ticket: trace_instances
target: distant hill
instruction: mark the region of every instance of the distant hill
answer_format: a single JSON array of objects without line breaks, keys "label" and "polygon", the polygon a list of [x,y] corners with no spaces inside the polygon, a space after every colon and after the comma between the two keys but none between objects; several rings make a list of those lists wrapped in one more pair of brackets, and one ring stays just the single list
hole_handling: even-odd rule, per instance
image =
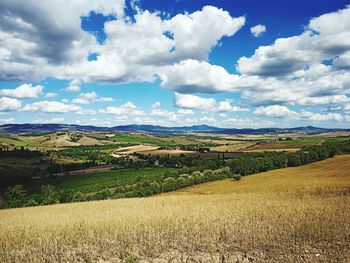
[{"label": "distant hill", "polygon": [[152,125],[128,125],[109,127],[101,127],[89,125],[59,124],[7,124],[3,125],[0,125],[0,133],[6,133],[17,134],[21,133],[38,134],[58,131],[63,132],[138,132],[160,134],[168,134],[191,133],[191,132],[210,133],[237,134],[266,134],[289,133],[314,134],[336,131],[350,131],[350,129],[332,129],[315,127],[311,126],[291,128],[261,128],[257,129],[247,128],[240,129],[236,128],[222,128],[206,125],[199,125],[176,127],[168,127]]}]

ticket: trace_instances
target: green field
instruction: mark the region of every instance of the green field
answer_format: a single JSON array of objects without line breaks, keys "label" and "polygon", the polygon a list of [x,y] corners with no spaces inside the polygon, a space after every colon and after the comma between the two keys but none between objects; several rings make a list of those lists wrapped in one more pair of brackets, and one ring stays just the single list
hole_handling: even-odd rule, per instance
[{"label": "green field", "polygon": [[56,191],[67,191],[87,193],[96,192],[107,188],[111,188],[123,185],[136,183],[139,179],[153,181],[159,181],[163,179],[163,176],[166,171],[174,171],[174,168],[166,168],[159,167],[155,168],[144,168],[140,169],[136,168],[129,168],[114,170],[106,172],[90,173],[75,175],[69,175],[34,181],[24,185],[24,187],[30,195],[36,196],[40,191],[41,186],[46,184],[53,185]]},{"label": "green field", "polygon": [[153,137],[146,135],[123,134],[118,134],[111,138],[110,138],[112,141],[117,142],[133,143],[144,144],[151,144],[159,146],[169,146],[174,145],[177,143],[173,142],[164,141],[159,138]]},{"label": "green field", "polygon": [[127,143],[144,144],[149,144],[159,146],[173,146],[184,145],[203,144],[203,143],[195,141],[196,140],[183,136],[155,136],[143,134],[118,134],[113,137],[109,139],[115,142]]},{"label": "green field", "polygon": [[293,140],[289,140],[281,141],[281,143],[288,145],[304,145],[302,146],[313,145],[318,143],[323,140],[319,137],[304,137],[306,138],[301,138]]}]

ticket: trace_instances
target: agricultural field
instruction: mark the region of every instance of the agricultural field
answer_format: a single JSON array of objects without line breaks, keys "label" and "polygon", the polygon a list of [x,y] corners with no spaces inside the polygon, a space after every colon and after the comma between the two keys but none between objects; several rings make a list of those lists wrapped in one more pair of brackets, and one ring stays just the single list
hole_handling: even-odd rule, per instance
[{"label": "agricultural field", "polygon": [[193,144],[195,143],[191,140],[184,138],[181,136],[162,136],[162,137],[146,134],[117,134],[113,137],[108,138],[114,142],[120,143],[122,142],[126,143],[147,144],[161,146],[167,146],[186,145]]},{"label": "agricultural field", "polygon": [[226,180],[203,184],[175,192],[154,197],[90,202],[6,210],[0,211],[0,262],[175,262],[346,262],[350,254],[349,240],[350,192],[350,155],[344,155],[301,167],[281,169],[244,177],[240,181]]},{"label": "agricultural field", "polygon": [[74,193],[78,192],[87,193],[93,193],[107,188],[112,189],[116,187],[128,184],[133,184],[140,180],[160,181],[163,177],[166,171],[172,171],[177,169],[158,167],[160,168],[146,168],[140,169],[134,168],[130,168],[111,170],[111,166],[110,168],[103,169],[96,172],[90,171],[88,169],[77,172],[67,173],[63,176],[60,176],[43,180],[33,181],[24,185],[24,187],[30,196],[34,198],[40,196],[40,189],[42,185],[52,185],[57,192],[62,191],[69,191]]}]

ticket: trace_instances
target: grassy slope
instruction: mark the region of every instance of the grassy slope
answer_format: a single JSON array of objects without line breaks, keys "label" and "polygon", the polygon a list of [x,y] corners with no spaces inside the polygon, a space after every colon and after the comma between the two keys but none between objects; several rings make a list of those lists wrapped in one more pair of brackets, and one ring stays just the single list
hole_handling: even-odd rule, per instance
[{"label": "grassy slope", "polygon": [[149,262],[174,262],[341,262],[346,262],[350,255],[349,236],[350,199],[349,195],[350,177],[350,156],[339,156],[335,158],[302,167],[282,169],[249,176],[237,182],[229,180],[205,184],[167,195],[138,199],[128,199],[59,205],[44,207],[25,208],[0,211],[0,262],[106,262],[136,262],[132,258],[143,259]]},{"label": "grassy slope", "polygon": [[319,188],[350,187],[350,155],[341,155],[334,158],[328,159],[322,162],[318,162],[303,166],[280,169],[258,174],[243,177],[239,183],[231,180],[225,180],[206,183],[189,188],[181,190],[172,194],[224,194],[245,193],[250,192],[254,193],[275,192],[289,192],[305,190],[306,191]]}]

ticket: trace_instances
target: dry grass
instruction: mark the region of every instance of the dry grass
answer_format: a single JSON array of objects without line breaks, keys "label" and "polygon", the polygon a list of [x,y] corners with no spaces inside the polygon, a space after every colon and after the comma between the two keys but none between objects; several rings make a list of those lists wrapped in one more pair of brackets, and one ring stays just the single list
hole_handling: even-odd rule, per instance
[{"label": "dry grass", "polygon": [[246,148],[251,146],[255,144],[254,142],[235,142],[237,143],[232,143],[227,145],[223,145],[212,147],[209,149],[212,151],[229,152],[245,150]]},{"label": "dry grass", "polygon": [[135,153],[149,154],[154,155],[161,155],[159,156],[165,155],[178,156],[182,154],[186,154],[189,155],[197,153],[194,151],[178,150],[174,149],[166,150],[160,150],[158,146],[146,145],[141,145],[143,144],[139,145],[125,147],[122,147],[116,150],[111,156],[115,157],[119,157],[123,155],[131,155]]},{"label": "dry grass", "polygon": [[295,194],[304,191],[311,194],[316,189],[322,189],[327,190],[332,189],[336,192],[350,190],[350,155],[341,155],[336,157],[304,166],[280,169],[244,177],[238,182],[230,179],[206,183],[172,193],[168,193],[173,195],[184,194],[245,194],[249,193],[258,194],[283,194],[288,193]]},{"label": "dry grass", "polygon": [[91,145],[102,145],[104,144],[100,141],[102,140],[98,140],[94,138],[86,136],[84,136],[80,138],[77,142],[80,145],[90,146]]},{"label": "dry grass", "polygon": [[115,153],[118,154],[133,154],[137,152],[139,153],[143,153],[144,152],[157,150],[159,148],[158,146],[144,145],[136,145],[134,146],[122,147],[116,150]]},{"label": "dry grass", "polygon": [[349,191],[350,181],[350,156],[341,156],[303,167],[283,169],[246,177],[237,182],[231,181],[213,182],[175,193],[148,198],[93,202],[7,210],[0,211],[0,262],[240,262],[346,262],[349,257],[350,201]]}]

